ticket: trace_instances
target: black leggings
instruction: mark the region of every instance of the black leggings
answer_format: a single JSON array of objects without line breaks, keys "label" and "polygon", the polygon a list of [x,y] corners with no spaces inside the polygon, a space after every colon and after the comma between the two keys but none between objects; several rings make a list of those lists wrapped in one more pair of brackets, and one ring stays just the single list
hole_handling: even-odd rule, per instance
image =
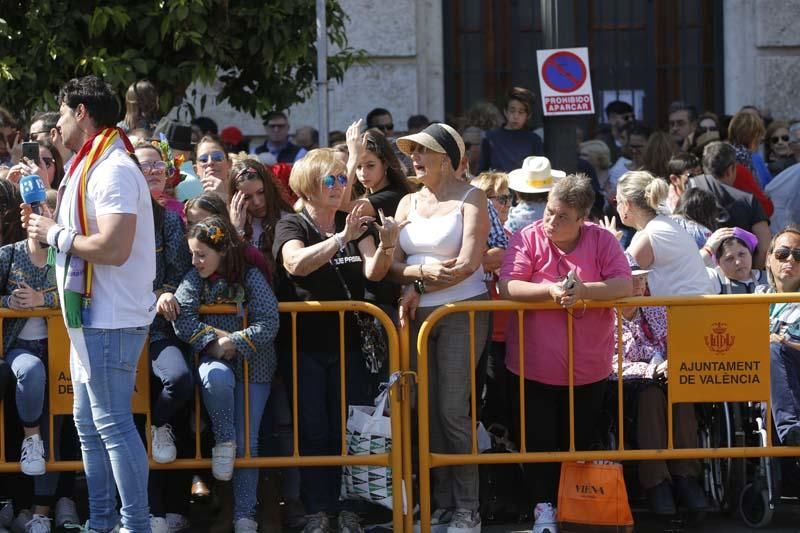
[{"label": "black leggings", "polygon": [[[569,447],[569,390],[567,386],[548,385],[526,379],[525,384],[526,437],[527,451],[567,451]],[[589,450],[601,442],[597,438],[598,421],[603,407],[607,380],[574,387],[575,415],[575,442],[576,450]],[[555,507],[557,499],[560,473],[560,463],[531,463],[525,465],[525,473],[527,492],[532,498],[531,504],[550,501]],[[520,409],[518,396],[514,395],[515,423],[519,435],[519,417]]]}]

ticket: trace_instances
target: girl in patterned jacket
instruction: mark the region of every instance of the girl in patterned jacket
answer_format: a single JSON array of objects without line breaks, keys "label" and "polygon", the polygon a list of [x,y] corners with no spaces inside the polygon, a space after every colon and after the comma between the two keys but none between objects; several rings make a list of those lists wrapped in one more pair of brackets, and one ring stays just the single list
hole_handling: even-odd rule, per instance
[{"label": "girl in patterned jacket", "polygon": [[[173,324],[178,337],[191,345],[193,351],[200,356],[198,371],[204,403],[210,417],[215,443],[212,453],[212,473],[217,480],[234,479],[234,520],[236,533],[258,531],[255,519],[258,469],[234,469],[234,458],[243,456],[245,447],[244,394],[244,361],[248,361],[249,381],[249,428],[251,456],[257,456],[259,428],[270,390],[270,385],[276,366],[274,341],[278,328],[277,300],[262,273],[245,261],[242,242],[231,225],[220,216],[212,216],[191,227],[187,237],[194,267],[181,282],[175,296],[181,308]],[[198,314],[201,304],[236,304],[240,311],[235,314]],[[244,322],[245,308],[247,312],[247,326]]]}]

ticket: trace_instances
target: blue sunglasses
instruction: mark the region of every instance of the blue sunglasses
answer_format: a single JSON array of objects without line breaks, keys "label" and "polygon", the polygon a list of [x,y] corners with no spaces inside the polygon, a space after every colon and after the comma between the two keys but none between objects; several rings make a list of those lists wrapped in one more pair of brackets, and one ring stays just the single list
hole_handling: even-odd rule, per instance
[{"label": "blue sunglasses", "polygon": [[339,185],[343,186],[343,187],[347,185],[348,180],[345,175],[340,175],[336,176],[332,175],[328,175],[322,179],[322,182],[325,187],[329,189],[333,189],[338,181]]},{"label": "blue sunglasses", "polygon": [[222,151],[214,151],[209,153],[203,154],[197,157],[197,161],[201,163],[207,163],[210,158],[214,162],[221,162],[225,160],[225,153]]}]

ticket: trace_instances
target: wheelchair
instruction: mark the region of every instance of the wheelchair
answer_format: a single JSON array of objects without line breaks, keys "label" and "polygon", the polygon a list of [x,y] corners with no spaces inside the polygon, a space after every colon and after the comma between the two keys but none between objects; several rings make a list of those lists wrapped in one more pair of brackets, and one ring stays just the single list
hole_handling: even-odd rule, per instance
[{"label": "wheelchair", "polygon": [[[738,508],[747,477],[744,460],[731,458],[707,458],[699,460],[702,473],[698,480],[704,488],[710,509],[730,513]],[[723,448],[743,445],[743,411],[739,404],[723,403],[695,404],[698,429],[698,448]],[[661,387],[667,387],[663,382],[641,379],[627,379],[623,386],[623,408],[625,449],[638,449],[636,438],[637,397],[643,387],[655,384]],[[607,449],[617,449],[618,429],[618,392],[616,379],[610,379],[602,421],[602,435],[606,436],[603,446]],[[629,498],[632,504],[644,503],[644,492],[638,484],[638,462],[629,462],[624,469]],[[702,521],[703,514],[689,518],[692,523]]]}]

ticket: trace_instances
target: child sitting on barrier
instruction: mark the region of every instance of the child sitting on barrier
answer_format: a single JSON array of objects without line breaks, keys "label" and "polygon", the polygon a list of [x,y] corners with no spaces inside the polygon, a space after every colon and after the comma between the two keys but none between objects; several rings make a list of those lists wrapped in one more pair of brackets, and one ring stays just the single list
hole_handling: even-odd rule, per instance
[{"label": "child sitting on barrier", "polygon": [[[622,321],[623,369],[623,378],[625,385],[636,398],[636,439],[639,449],[663,449],[667,447],[667,402],[666,391],[663,385],[667,377],[667,318],[665,306],[624,307],[616,318]],[[680,502],[691,511],[699,511],[707,507],[703,490],[695,480],[697,462],[692,460],[644,461],[639,463],[639,478],[641,486],[646,490],[650,508],[655,514],[672,515],[676,513],[675,491]],[[675,448],[697,447],[697,423],[693,404],[675,404],[673,421]],[[647,291],[647,270],[633,270],[634,296],[644,296]],[[618,371],[618,359],[616,354],[613,359],[611,379],[616,379]]]},{"label": "child sitting on barrier", "polygon": [[748,294],[753,293],[758,285],[766,283],[766,275],[764,271],[752,269],[753,255],[758,243],[758,239],[753,233],[737,227],[732,229],[732,235],[720,241],[714,253],[718,266],[713,270],[709,269],[711,278],[720,294]]},{"label": "child sitting on barrier", "polygon": [[[49,417],[47,385],[48,333],[46,319],[42,317],[12,318],[3,321],[3,350],[6,362],[10,367],[16,379],[16,407],[25,432],[21,448],[20,466],[23,473],[34,477],[34,493],[32,514],[22,511],[17,521],[28,531],[50,530],[49,509],[55,502],[59,478],[59,473],[46,471],[46,445],[49,434]],[[26,239],[0,248],[0,286],[4,289],[0,305],[4,308],[23,311],[44,307],[55,308],[59,306],[54,273],[47,264],[48,247],[42,248],[37,241]],[[73,517],[69,522],[78,522],[74,510],[74,503],[70,501]],[[56,424],[56,434],[61,427]]]},{"label": "child sitting on barrier", "polygon": [[[193,266],[180,285],[175,295],[181,307],[174,324],[178,337],[187,342],[200,357],[198,370],[204,403],[210,417],[215,440],[212,456],[212,473],[216,479],[224,481],[234,479],[234,520],[236,533],[257,532],[256,514],[258,469],[237,469],[234,475],[234,458],[244,456],[245,446],[245,400],[249,406],[249,446],[251,456],[257,457],[259,428],[270,390],[270,385],[276,366],[274,342],[278,327],[277,300],[261,272],[246,262],[243,251],[244,244],[228,221],[213,215],[192,226],[188,234]],[[199,314],[199,306],[208,304],[235,304],[239,311],[235,314]],[[249,393],[245,399],[244,360],[248,361]]]}]

